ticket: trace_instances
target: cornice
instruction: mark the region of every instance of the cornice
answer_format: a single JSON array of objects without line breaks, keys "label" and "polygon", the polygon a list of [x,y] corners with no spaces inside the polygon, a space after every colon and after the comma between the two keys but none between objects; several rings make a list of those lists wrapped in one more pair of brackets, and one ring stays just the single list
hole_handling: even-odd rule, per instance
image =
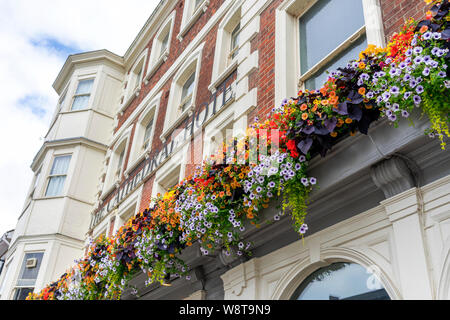
[{"label": "cornice", "polygon": [[63,85],[65,81],[76,65],[86,63],[97,61],[102,62],[107,61],[115,65],[121,69],[123,69],[124,61],[123,57],[118,56],[117,54],[113,53],[105,49],[101,49],[103,50],[99,50],[81,53],[68,56],[63,66],[53,84],[53,87],[58,94],[62,91]]},{"label": "cornice", "polygon": [[101,150],[107,152],[108,146],[98,142],[89,139],[84,137],[73,137],[75,138],[70,138],[54,140],[50,141],[45,141],[35,156],[30,167],[34,170],[37,165],[47,149],[56,147],[73,145],[77,144],[81,144],[89,146],[93,148]]}]

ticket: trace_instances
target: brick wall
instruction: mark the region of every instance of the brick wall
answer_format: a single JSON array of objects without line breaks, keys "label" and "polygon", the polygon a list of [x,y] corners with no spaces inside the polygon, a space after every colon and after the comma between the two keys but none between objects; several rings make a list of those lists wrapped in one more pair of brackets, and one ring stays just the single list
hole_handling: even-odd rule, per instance
[{"label": "brick wall", "polygon": [[384,28],[385,30],[386,42],[388,42],[393,33],[398,32],[407,20],[411,17],[417,20],[421,20],[424,18],[425,14],[429,7],[425,3],[423,0],[380,0],[380,5],[381,5]]},{"label": "brick wall", "polygon": [[[284,0],[273,0],[262,12],[260,18],[260,30],[258,34],[251,42],[251,53],[258,49],[259,55],[259,68],[249,75],[249,89],[258,88],[257,107],[248,115],[251,123],[257,115],[260,119],[266,119],[273,107],[282,101],[274,101],[275,93],[275,11]],[[149,81],[147,85],[143,84],[139,96],[135,98],[124,112],[123,116],[119,116],[119,123],[116,130],[120,128],[159,80],[163,76],[192,40],[200,31],[225,0],[211,0],[208,9],[185,35],[181,43],[176,37],[180,30],[183,11],[184,1],[180,0],[175,7],[176,12],[174,27],[172,34],[170,53],[167,61],[162,64]],[[422,19],[427,9],[423,0],[380,0],[385,31],[387,41],[393,33],[398,31],[406,20],[410,17]],[[210,31],[203,40],[205,44],[201,59],[201,68],[196,99],[196,105],[209,100],[210,94],[208,87],[211,81],[217,32],[219,22]],[[155,122],[155,132],[152,144],[151,157],[163,146],[159,138],[163,129],[172,77],[162,87],[162,94],[158,116]],[[151,196],[154,179],[154,175],[144,184],[140,207],[141,211],[148,207],[151,200]],[[192,174],[196,165],[201,159],[195,159],[194,155],[202,154],[198,150],[194,153],[192,141],[191,140],[188,156],[192,163],[186,166],[186,176]],[[130,175],[130,179],[139,171],[140,165]],[[131,148],[128,148],[128,153],[125,160],[125,165],[127,165]],[[152,37],[146,47],[151,51]],[[201,148],[203,144],[194,144],[196,149]],[[129,142],[131,144],[134,133],[134,128]],[[137,120],[131,125],[135,126]],[[114,192],[108,198],[112,198]]]}]

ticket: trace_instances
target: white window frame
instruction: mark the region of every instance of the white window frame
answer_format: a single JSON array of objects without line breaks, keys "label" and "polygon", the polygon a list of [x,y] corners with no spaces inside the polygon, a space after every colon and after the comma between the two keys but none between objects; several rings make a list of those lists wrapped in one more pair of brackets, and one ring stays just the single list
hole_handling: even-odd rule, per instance
[{"label": "white window frame", "polygon": [[31,190],[29,192],[29,200],[31,200],[35,199],[37,194],[39,194],[39,188],[41,177],[43,172],[42,171],[43,166],[41,165],[38,169],[34,175],[33,181],[31,186]]},{"label": "white window frame", "polygon": [[[176,12],[174,10],[171,15],[165,21],[164,25],[160,28],[158,32],[155,36],[152,43],[151,51],[147,70],[147,74],[145,78],[145,84],[147,85],[150,78],[156,72],[163,62],[167,61],[170,51],[172,39],[173,30],[175,21],[175,16]],[[163,52],[161,51],[162,41],[168,33],[168,43],[166,47]]]},{"label": "white window frame", "polygon": [[[238,66],[238,54],[232,59],[230,59],[231,50],[232,32],[239,23],[240,27],[239,35],[242,31],[243,27],[241,19],[241,12],[242,2],[237,1],[225,16],[219,25],[217,34],[214,61],[212,73],[212,80],[209,89],[212,93],[216,90],[217,86],[225,80]],[[237,48],[238,52],[242,44],[242,40],[240,36]]]},{"label": "white window frame", "polygon": [[[166,115],[163,132],[160,137],[162,141],[165,141],[172,131],[187,117],[192,114],[193,110],[194,110],[198,87],[199,78],[201,73],[201,60],[204,44],[203,42],[185,61],[173,78],[168,101]],[[191,99],[191,103],[187,106],[183,112],[180,112],[182,88],[185,83],[194,71],[195,73],[195,77],[193,90]]]},{"label": "white window frame", "polygon": [[[117,188],[125,171],[126,167],[125,164],[129,146],[129,141],[131,130],[131,126],[124,133],[122,137],[115,143],[115,146],[109,156],[109,162],[107,171],[103,187],[102,199],[107,195],[114,189]],[[120,155],[122,152],[122,148],[124,152],[123,164],[122,162],[118,178],[116,177],[117,167]]]},{"label": "white window frame", "polygon": [[136,195],[136,196],[130,198],[132,199],[126,199],[126,203],[121,204],[117,210],[117,213],[115,217],[115,220],[113,232],[115,234],[129,219],[137,214],[139,209],[140,197]]},{"label": "white window frame", "polygon": [[[144,80],[146,75],[145,74],[146,70],[145,69],[146,63],[147,61],[148,49],[145,49],[139,56],[131,68],[126,81],[124,85],[124,94],[122,98],[122,105],[120,109],[120,113],[124,111],[135,97],[139,96],[142,87],[142,83]],[[141,71],[139,76],[139,70]]]},{"label": "white window frame", "polygon": [[[13,299],[16,293],[17,288],[18,289],[25,288],[31,288],[34,290],[31,292],[35,292],[34,291],[37,286],[36,284],[37,284],[42,268],[45,257],[45,250],[40,250],[34,251],[27,251],[23,252],[21,262],[18,267],[17,276],[14,282],[13,289],[12,287],[11,294],[11,299]],[[37,273],[34,285],[18,285],[18,283],[23,264],[25,260],[26,255],[30,253],[42,253],[42,257],[40,262],[38,274]]]},{"label": "white window frame", "polygon": [[[68,186],[69,175],[71,167],[74,161],[74,157],[73,153],[62,153],[60,154],[53,154],[52,159],[52,160],[48,169],[48,172],[46,176],[46,180],[45,187],[42,191],[44,199],[45,198],[54,198],[63,197],[66,195]],[[51,172],[56,158],[63,157],[67,157],[65,156],[70,156],[69,165],[66,173],[62,175],[63,174],[52,175]],[[64,184],[60,194],[58,195],[47,195],[47,191],[52,177],[56,177],[57,176],[65,176]],[[42,175],[42,170],[41,173]]]},{"label": "white window frame", "polygon": [[196,0],[185,0],[183,12],[183,16],[182,20],[179,34],[177,36],[178,40],[182,41],[184,36],[191,28],[200,17],[204,11],[205,13],[210,3],[210,0],[204,0],[200,2],[197,8],[195,8],[195,4]]},{"label": "white window frame", "polygon": [[[97,76],[96,78],[95,75],[85,75],[87,76],[80,77],[78,78],[75,86],[73,90],[74,90],[72,95],[70,107],[68,111],[71,112],[76,112],[85,111],[91,108],[92,102],[92,98],[95,88]],[[80,96],[89,96],[89,99],[87,104],[85,108],[76,110],[73,110],[73,106],[76,98],[76,97]],[[78,89],[80,83],[84,81],[90,81],[88,80],[93,80],[91,90],[89,94],[77,94],[76,92]]]},{"label": "white window frame", "polygon": [[183,179],[184,173],[183,167],[184,169],[183,163],[177,163],[171,159],[171,161],[167,162],[164,167],[158,170],[156,177],[153,184],[152,193],[152,198],[156,198],[159,192],[162,196],[171,186],[167,186],[168,181],[172,182],[177,180],[175,185],[179,183]]},{"label": "white window frame", "polygon": [[[152,149],[152,145],[156,128],[156,123],[158,116],[161,98],[163,92],[161,91],[159,94],[151,99],[146,99],[141,103],[146,106],[144,110],[141,114],[136,123],[135,132],[134,131],[133,141],[130,152],[129,164],[125,172],[125,175],[129,174],[144,158],[144,157],[148,157],[149,153]],[[153,117],[154,122],[150,138],[150,143],[146,150],[142,149],[145,130],[148,119],[149,116]],[[137,107],[141,109],[141,106]]]},{"label": "white window frame", "polygon": [[298,91],[304,87],[304,82],[309,76],[335,58],[342,52],[355,40],[363,34],[366,34],[368,44],[373,44],[381,47],[385,46],[384,29],[379,0],[362,0],[364,13],[365,26],[349,38],[335,50],[331,52],[325,58],[320,61],[306,73],[302,75],[300,69],[299,18],[319,0],[284,0],[276,10],[275,51],[275,104],[281,103],[284,98],[292,96],[296,96]]}]

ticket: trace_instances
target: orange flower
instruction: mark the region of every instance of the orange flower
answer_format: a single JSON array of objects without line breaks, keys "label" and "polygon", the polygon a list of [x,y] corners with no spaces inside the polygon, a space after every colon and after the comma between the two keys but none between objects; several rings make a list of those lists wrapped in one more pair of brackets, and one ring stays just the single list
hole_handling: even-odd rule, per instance
[{"label": "orange flower", "polygon": [[306,104],[302,104],[300,108],[301,111],[303,111],[307,110],[308,106]]},{"label": "orange flower", "polygon": [[360,69],[365,69],[366,65],[364,62],[360,62],[358,66]]},{"label": "orange flower", "polygon": [[337,132],[334,132],[330,133],[330,136],[334,138],[337,137],[338,133],[337,135]]},{"label": "orange flower", "polygon": [[305,120],[307,120],[309,116],[308,113],[303,113],[302,115],[302,119]]},{"label": "orange flower", "polygon": [[325,106],[329,104],[329,101],[327,100],[322,100],[321,103],[324,107]]},{"label": "orange flower", "polygon": [[425,25],[420,28],[420,33],[424,33],[428,30],[428,26]]},{"label": "orange flower", "polygon": [[346,118],[345,123],[350,124],[354,121],[350,118]]},{"label": "orange flower", "polygon": [[361,87],[360,89],[359,87],[358,93],[361,95],[365,95],[366,91],[367,90],[363,87]]}]

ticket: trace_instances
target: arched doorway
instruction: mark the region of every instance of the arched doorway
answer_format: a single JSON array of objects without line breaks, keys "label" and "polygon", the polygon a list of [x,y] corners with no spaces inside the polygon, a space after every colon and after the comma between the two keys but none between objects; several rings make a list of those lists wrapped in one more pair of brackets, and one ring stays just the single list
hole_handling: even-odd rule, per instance
[{"label": "arched doorway", "polygon": [[358,264],[350,262],[334,262],[315,271],[306,277],[291,297],[292,300],[391,300],[383,286],[375,275],[365,268]]}]

